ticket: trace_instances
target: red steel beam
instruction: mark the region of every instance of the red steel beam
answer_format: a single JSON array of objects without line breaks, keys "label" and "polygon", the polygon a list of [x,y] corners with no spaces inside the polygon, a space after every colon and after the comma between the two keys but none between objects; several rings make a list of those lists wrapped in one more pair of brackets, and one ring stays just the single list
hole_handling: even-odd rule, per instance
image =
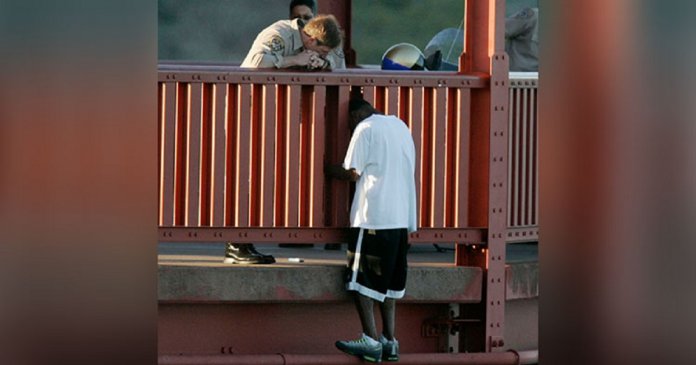
[{"label": "red steel beam", "polygon": [[282,70],[270,70],[241,68],[236,66],[184,65],[174,65],[160,64],[158,68],[158,82],[165,82],[222,82],[241,84],[271,84],[294,85],[328,85],[386,87],[450,87],[483,88],[488,86],[488,74],[476,71],[459,73],[428,71],[391,71],[387,72],[378,70],[351,69],[312,73]]},{"label": "red steel beam", "polygon": [[[195,228],[187,227],[159,227],[159,236],[161,242],[222,242],[229,241],[263,243],[342,243],[347,242],[347,228],[324,228],[302,227],[291,228],[281,227],[199,227]],[[487,231],[479,228],[423,228],[410,234],[409,242],[416,243],[450,243],[454,242],[472,244],[481,244]]]},{"label": "red steel beam", "polygon": [[[201,365],[205,364],[232,365],[317,365],[321,364],[330,365],[357,364],[365,364],[357,357],[341,354],[280,354],[238,355],[159,355],[157,364],[164,365]],[[520,364],[520,357],[515,351],[507,351],[498,353],[421,353],[401,354],[398,363],[405,365],[419,365],[423,364],[436,365],[465,365],[469,364],[486,365],[515,365]]]},{"label": "red steel beam", "polygon": [[344,32],[344,37],[343,48],[347,67],[355,66],[356,62],[356,54],[352,47],[352,26],[351,22],[352,16],[352,0],[317,0],[317,11],[321,14],[331,14],[336,17]]},{"label": "red steel beam", "polygon": [[490,77],[488,88],[472,90],[471,109],[471,136],[469,226],[487,227],[487,250],[474,251],[458,247],[455,258],[458,265],[463,265],[469,262],[476,262],[486,269],[484,306],[485,310],[483,315],[485,324],[476,335],[483,338],[483,348],[471,348],[466,350],[473,351],[500,352],[504,343],[505,261],[507,193],[508,73],[508,62],[504,47],[504,32],[505,0],[465,0],[465,18],[464,53],[460,56],[459,73],[482,73]]}]

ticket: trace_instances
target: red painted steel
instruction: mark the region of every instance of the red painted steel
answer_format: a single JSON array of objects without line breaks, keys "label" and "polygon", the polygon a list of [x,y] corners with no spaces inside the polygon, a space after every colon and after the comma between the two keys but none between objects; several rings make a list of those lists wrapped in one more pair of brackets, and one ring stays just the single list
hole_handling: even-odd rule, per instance
[{"label": "red painted steel", "polygon": [[300,134],[299,136],[300,120],[300,116],[301,86],[295,85],[289,86],[289,94],[288,103],[289,115],[287,121],[287,143],[285,152],[286,176],[286,194],[285,221],[285,225],[289,227],[298,227],[299,193],[299,179],[300,175],[299,166]]},{"label": "red painted steel", "polygon": [[457,175],[456,178],[456,185],[458,190],[457,199],[457,207],[456,211],[457,217],[456,222],[456,226],[462,227],[467,225],[468,220],[469,192],[469,181],[468,177],[470,164],[469,155],[471,120],[469,111],[471,107],[471,92],[467,89],[459,89],[459,111],[457,115],[456,127],[458,128],[458,139],[456,147],[457,154],[457,158],[455,170]]},{"label": "red painted steel", "polygon": [[[162,241],[179,242],[215,242],[228,241],[266,243],[305,243],[309,242],[326,243],[337,243],[346,242],[346,228],[287,227],[275,227],[271,229],[264,227],[200,227],[196,228],[186,227],[159,227],[159,236]],[[471,244],[482,244],[487,230],[479,228],[423,228],[410,234],[409,243],[457,242]]]},{"label": "red painted steel", "polygon": [[[536,112],[537,102],[537,75],[533,73],[511,76],[509,92],[510,101],[508,114],[510,134],[508,140],[509,149],[508,156],[509,185],[508,194],[508,212],[507,223],[509,228],[514,229],[529,227],[534,227],[538,225],[538,193],[537,116]],[[526,236],[525,240],[532,241],[538,240],[537,236]]]},{"label": "red painted steel", "polygon": [[258,138],[264,142],[261,150],[262,154],[258,159],[263,162],[262,174],[259,183],[263,185],[261,196],[262,200],[260,205],[262,209],[260,225],[267,227],[273,226],[274,220],[273,214],[275,187],[275,172],[276,156],[275,152],[276,142],[276,128],[277,118],[276,120],[277,90],[275,85],[265,85],[263,97],[263,114],[260,125],[262,135]]},{"label": "red painted steel", "polygon": [[[401,116],[413,133],[418,159],[416,179],[420,217],[419,230],[410,237],[412,243],[457,243],[456,264],[479,266],[484,270],[482,303],[462,304],[460,314],[480,321],[462,331],[457,348],[482,354],[403,354],[400,363],[519,363],[518,355],[501,351],[504,344],[505,280],[505,243],[533,240],[538,238],[538,211],[536,81],[520,83],[508,81],[508,61],[503,48],[504,0],[475,1],[465,0],[465,51],[459,58],[459,72],[386,72],[352,69],[323,73],[272,70],[246,70],[231,66],[189,65],[160,65],[159,112],[160,241],[199,241],[205,242],[306,243],[344,242],[350,204],[350,184],[323,177],[323,164],[341,162],[349,141],[347,104],[351,95],[361,94],[383,112]],[[275,355],[259,355],[160,357],[161,363],[294,363],[357,363],[357,359],[341,355]],[[319,0],[319,8],[335,14],[350,30],[351,1]],[[344,45],[350,51],[350,35]],[[355,55],[346,54],[350,65]]]},{"label": "red painted steel", "polygon": [[160,133],[161,137],[160,142],[160,189],[159,222],[160,226],[174,226],[174,206],[175,162],[175,145],[176,131],[175,127],[176,119],[176,83],[167,83],[162,83],[160,87],[164,96],[160,99],[164,104],[158,109],[162,110],[162,117],[160,120]]},{"label": "red painted steel", "polygon": [[[472,118],[471,139],[471,161],[469,219],[469,224],[488,227],[487,248],[484,252],[475,253],[458,247],[456,259],[460,265],[473,261],[485,266],[486,276],[484,283],[485,295],[483,304],[485,325],[478,335],[483,335],[483,348],[469,346],[467,349],[490,352],[500,351],[503,344],[504,322],[504,306],[496,303],[504,303],[505,287],[505,261],[507,193],[506,183],[507,179],[507,138],[507,115],[505,111],[508,104],[507,84],[508,72],[508,63],[504,48],[504,30],[505,0],[493,0],[486,2],[467,0],[465,4],[465,14],[466,26],[464,52],[460,58],[459,72],[464,73],[482,72],[490,76],[490,87],[472,92],[472,101],[470,114]],[[462,348],[467,348],[467,344],[462,342]]]},{"label": "red painted steel", "polygon": [[[164,355],[158,357],[158,365],[201,365],[206,364],[229,365],[317,365],[321,364],[332,365],[355,364],[365,364],[358,357],[341,354],[317,354],[313,355],[303,354],[291,354],[277,353],[279,354],[257,355],[190,355],[186,356]],[[401,354],[398,363],[403,364],[421,365],[425,364],[432,365],[516,365],[520,364],[520,357],[516,352],[509,351],[498,353],[433,353]]]},{"label": "red painted steel", "polygon": [[326,87],[322,86],[318,86],[314,88],[311,121],[312,119],[311,139],[310,144],[312,148],[311,153],[311,157],[308,162],[312,167],[310,179],[311,187],[310,200],[309,226],[322,226],[324,221],[324,206],[323,202],[324,182],[324,176],[322,168],[324,164],[325,150],[326,130],[325,125],[326,121],[324,112],[326,105]]},{"label": "red painted steel", "polygon": [[431,190],[432,188],[431,203],[432,220],[431,227],[440,228],[444,227],[444,213],[445,207],[453,203],[454,201],[445,200],[445,163],[446,149],[453,147],[446,144],[447,100],[447,90],[443,88],[434,89],[434,113],[432,121],[433,125],[433,129],[432,144],[433,148],[432,159]]},{"label": "red painted steel", "polygon": [[346,65],[350,67],[356,65],[356,54],[352,47],[352,41],[351,37],[352,31],[352,26],[351,22],[352,16],[352,0],[317,0],[317,7],[318,13],[325,14],[331,14],[336,17],[344,32],[343,50],[344,50]]},{"label": "red painted steel", "polygon": [[250,188],[249,184],[250,178],[250,144],[251,135],[250,126],[252,122],[252,112],[251,108],[252,102],[252,85],[246,85],[242,84],[240,88],[239,115],[237,142],[237,161],[238,163],[237,170],[236,193],[238,198],[236,209],[236,220],[235,225],[240,226],[247,226],[249,223],[249,214]]},{"label": "red painted steel", "polygon": [[224,182],[225,172],[225,151],[226,143],[225,124],[227,116],[226,102],[228,95],[228,85],[224,83],[216,83],[214,89],[213,104],[214,106],[212,119],[213,123],[212,152],[212,156],[213,160],[211,164],[212,185],[210,203],[210,214],[212,218],[210,222],[212,226],[224,226],[224,206],[225,200],[224,196],[225,188]]},{"label": "red painted steel", "polygon": [[238,108],[239,88],[235,85],[228,85],[227,112],[225,119],[227,135],[225,150],[226,148],[225,177],[225,226],[231,226],[236,224],[236,210],[238,197],[236,193],[237,166],[238,162],[236,146],[237,142]]},{"label": "red painted steel", "polygon": [[[160,184],[161,188],[160,221],[162,227],[180,226],[192,228],[208,226],[219,227],[346,227],[350,201],[347,183],[324,179],[323,163],[341,161],[348,143],[347,106],[350,95],[361,92],[369,99],[409,118],[406,122],[412,130],[421,162],[417,168],[422,228],[467,227],[463,219],[447,218],[466,210],[466,198],[457,199],[457,186],[466,186],[461,170],[454,178],[458,166],[468,164],[467,136],[458,129],[459,120],[469,120],[467,105],[472,85],[486,85],[477,77],[449,74],[450,79],[432,79],[431,73],[410,73],[386,78],[387,87],[377,85],[384,75],[320,75],[309,79],[306,74],[264,73],[263,82],[254,83],[249,71],[227,67],[222,73],[212,69],[180,66],[180,73],[166,67],[162,74],[162,98]],[[168,188],[167,174],[174,176],[172,185]],[[411,83],[417,87],[392,86]],[[174,217],[165,225],[169,211]],[[168,161],[174,161],[174,168],[167,168]],[[309,82],[304,85],[297,84],[301,79]],[[189,79],[194,82],[171,82]],[[229,82],[237,79],[245,81],[240,83]],[[448,163],[451,171],[444,173]],[[178,91],[170,96],[169,89]]]}]

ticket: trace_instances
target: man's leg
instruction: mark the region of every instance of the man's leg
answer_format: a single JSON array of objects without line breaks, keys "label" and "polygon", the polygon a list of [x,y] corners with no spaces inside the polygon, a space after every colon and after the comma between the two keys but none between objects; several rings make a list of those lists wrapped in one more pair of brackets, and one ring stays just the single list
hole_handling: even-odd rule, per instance
[{"label": "man's leg", "polygon": [[384,302],[380,303],[380,309],[382,318],[383,328],[383,333],[387,340],[394,340],[395,336],[395,304],[396,300],[391,298],[386,298]]},{"label": "man's leg", "polygon": [[374,300],[361,294],[357,292],[355,294],[355,304],[359,315],[363,330],[365,334],[373,339],[378,339],[378,336],[374,316]]},{"label": "man's leg", "polygon": [[379,304],[383,323],[383,335],[379,340],[382,346],[382,358],[387,361],[399,361],[399,344],[395,337],[395,306],[396,300],[392,298],[386,298],[384,302]]}]

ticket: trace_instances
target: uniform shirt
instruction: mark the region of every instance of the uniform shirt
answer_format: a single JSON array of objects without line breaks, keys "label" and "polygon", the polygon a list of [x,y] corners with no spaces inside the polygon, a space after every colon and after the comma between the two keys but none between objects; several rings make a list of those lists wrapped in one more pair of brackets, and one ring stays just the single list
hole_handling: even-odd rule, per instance
[{"label": "uniform shirt", "polygon": [[284,57],[297,55],[303,50],[303,46],[298,19],[292,20],[281,20],[274,23],[259,33],[254,41],[250,50],[241,65],[241,67],[256,68],[279,68]]},{"label": "uniform shirt", "polygon": [[356,189],[350,213],[351,227],[358,227],[368,229],[386,229],[407,228],[410,233],[417,229],[415,181],[415,147],[410,131],[403,121],[393,116],[374,114],[358,123],[351,139],[343,164],[344,169],[355,169],[360,176],[356,184]]},{"label": "uniform shirt", "polygon": [[506,51],[509,56],[509,67],[510,71],[538,71],[538,8],[526,8],[506,19],[505,40]]},{"label": "uniform shirt", "polygon": [[[241,65],[241,67],[252,68],[279,68],[284,57],[297,55],[304,50],[301,34],[301,19],[294,19],[292,20],[281,20],[274,23],[259,33],[254,41],[250,50]],[[331,51],[326,58],[331,68],[345,68],[345,62],[342,50],[338,47]]]},{"label": "uniform shirt", "polygon": [[329,68],[333,70],[338,69],[345,69],[346,67],[345,60],[345,56],[343,52],[343,42],[339,46],[333,49],[329,52],[325,58],[329,63]]}]

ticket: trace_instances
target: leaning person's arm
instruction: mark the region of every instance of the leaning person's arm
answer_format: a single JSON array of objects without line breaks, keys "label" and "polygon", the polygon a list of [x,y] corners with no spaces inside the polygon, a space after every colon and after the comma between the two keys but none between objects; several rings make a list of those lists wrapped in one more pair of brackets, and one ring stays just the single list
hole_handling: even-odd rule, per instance
[{"label": "leaning person's arm", "polygon": [[351,168],[352,169],[346,169],[340,164],[333,164],[325,166],[325,175],[341,180],[351,181],[355,181],[359,180],[360,176],[355,169]]}]

